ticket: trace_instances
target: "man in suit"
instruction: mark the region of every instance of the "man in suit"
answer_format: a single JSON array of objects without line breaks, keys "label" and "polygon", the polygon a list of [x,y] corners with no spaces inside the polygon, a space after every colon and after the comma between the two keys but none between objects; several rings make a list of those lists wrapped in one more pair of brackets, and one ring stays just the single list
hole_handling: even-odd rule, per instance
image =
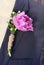
[{"label": "man in suit", "polygon": [[41,56],[40,58],[41,54],[41,51],[44,40],[44,17],[43,19],[44,15],[43,12],[44,14],[44,7],[39,4],[37,4],[37,3],[30,0],[18,0],[20,1],[16,0],[15,7],[14,5],[13,11],[17,11],[16,12],[20,10],[21,11],[25,11],[27,15],[31,17],[33,19],[33,23],[34,31],[33,32],[29,31],[27,32],[17,31],[15,41],[14,39],[12,51],[12,56],[10,57],[8,57],[7,52],[7,48],[8,38],[10,34],[10,32],[8,28],[3,42],[2,47],[0,53],[1,51],[0,56],[1,60],[0,58],[0,64],[3,65],[42,65],[41,60]]}]

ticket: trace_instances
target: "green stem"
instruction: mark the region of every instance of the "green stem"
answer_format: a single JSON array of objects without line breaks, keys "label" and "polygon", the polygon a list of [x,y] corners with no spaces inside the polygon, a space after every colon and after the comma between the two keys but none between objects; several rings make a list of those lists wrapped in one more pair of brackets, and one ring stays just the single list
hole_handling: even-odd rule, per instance
[{"label": "green stem", "polygon": [[8,49],[8,56],[11,57],[11,49]]},{"label": "green stem", "polygon": [[18,28],[15,28],[15,33],[17,29]]}]

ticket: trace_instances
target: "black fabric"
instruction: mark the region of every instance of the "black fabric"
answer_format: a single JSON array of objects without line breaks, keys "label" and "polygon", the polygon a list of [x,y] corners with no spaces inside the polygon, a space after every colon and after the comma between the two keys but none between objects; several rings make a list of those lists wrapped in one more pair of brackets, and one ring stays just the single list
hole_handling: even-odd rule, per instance
[{"label": "black fabric", "polygon": [[7,52],[7,48],[8,38],[10,34],[9,28],[8,30],[7,28],[7,32],[6,32],[4,40],[0,51],[0,65],[42,65],[43,63],[44,62],[41,63],[42,60],[40,59],[43,57],[42,53],[41,49],[42,50],[44,42],[44,6],[42,6],[39,4],[37,4],[37,3],[30,0],[18,0],[20,1],[16,0],[15,7],[14,5],[13,11],[17,11],[16,12],[20,10],[21,11],[25,11],[27,15],[31,17],[33,19],[33,23],[34,31],[33,32],[29,31],[27,32],[17,31],[16,33],[16,37],[13,43],[12,52],[12,56],[10,57],[8,57]]},{"label": "black fabric", "polygon": [[43,51],[41,51],[44,46],[44,6],[42,6],[39,4],[30,0],[29,1],[30,5],[29,3],[30,8],[29,13],[30,15],[33,19],[34,30],[35,40],[36,38],[36,43],[34,44],[36,44],[35,48],[36,46],[35,50],[36,48],[36,53],[37,63],[42,64],[40,65],[44,64],[42,63],[41,62],[43,59],[40,61],[41,57],[43,57],[44,58],[44,55],[41,56],[42,52]]},{"label": "black fabric", "polygon": [[[21,0],[16,0],[15,7],[14,5],[13,11],[19,12],[17,11],[23,11],[27,12],[28,10],[28,0],[23,0],[25,1]],[[30,9],[30,8],[29,7],[29,9]]]}]

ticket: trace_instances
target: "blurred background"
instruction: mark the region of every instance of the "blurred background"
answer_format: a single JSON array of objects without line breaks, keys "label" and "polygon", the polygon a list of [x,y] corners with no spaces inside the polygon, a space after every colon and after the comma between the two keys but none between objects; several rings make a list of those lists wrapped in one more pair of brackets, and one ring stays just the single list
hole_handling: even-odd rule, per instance
[{"label": "blurred background", "polygon": [[[0,0],[0,49],[5,35],[8,24],[7,21],[9,20],[10,16],[11,13],[14,6],[16,0]],[[40,4],[40,5],[44,5],[44,0],[31,0],[34,1]]]}]

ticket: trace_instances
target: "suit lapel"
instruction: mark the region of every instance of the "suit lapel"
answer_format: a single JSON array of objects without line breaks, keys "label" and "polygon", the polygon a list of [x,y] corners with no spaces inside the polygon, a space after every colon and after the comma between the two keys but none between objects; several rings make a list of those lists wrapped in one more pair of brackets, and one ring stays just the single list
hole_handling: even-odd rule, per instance
[{"label": "suit lapel", "polygon": [[13,11],[19,12],[17,11],[23,11],[27,12],[29,10],[28,6],[29,4],[28,0],[16,0],[15,7],[14,5]]},{"label": "suit lapel", "polygon": [[[16,3],[14,8],[13,11],[17,11],[16,12],[20,10],[20,11],[24,11],[27,12],[29,8],[28,7],[28,3],[29,5],[28,0],[18,0],[20,1],[16,0]],[[19,44],[20,40],[21,41],[23,34],[23,32],[21,31],[17,31],[16,37],[16,41],[15,48],[17,48]]]},{"label": "suit lapel", "polygon": [[[21,11],[27,11],[28,9],[28,1],[26,0],[18,0],[20,1],[17,0],[16,1],[13,11],[17,11],[16,12],[20,10]],[[17,31],[16,38],[16,44],[15,48],[17,48],[19,44],[20,40],[21,42],[22,37],[24,34],[25,33],[21,31]],[[3,65],[7,65],[5,64],[8,63],[10,58],[7,56],[5,56],[5,59]],[[8,32],[7,31],[7,33],[8,33]],[[7,57],[7,58],[6,59],[6,57]]]},{"label": "suit lapel", "polygon": [[[24,34],[24,32],[22,31],[17,31],[16,37],[15,41],[17,42],[14,42],[15,46],[14,49],[16,49],[18,47],[19,43],[21,40]],[[16,43],[16,44],[15,45],[15,43]]]}]

